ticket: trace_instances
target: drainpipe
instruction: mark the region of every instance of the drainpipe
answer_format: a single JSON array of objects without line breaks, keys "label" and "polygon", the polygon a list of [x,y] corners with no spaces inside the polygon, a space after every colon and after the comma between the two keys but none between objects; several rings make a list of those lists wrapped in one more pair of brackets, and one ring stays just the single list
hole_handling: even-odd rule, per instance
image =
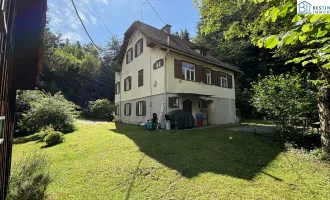
[{"label": "drainpipe", "polygon": [[151,77],[152,73],[152,61],[150,56],[150,69],[149,73],[150,87],[150,88],[149,105],[150,103],[149,107],[150,105],[150,118],[152,118],[152,111],[151,113],[152,107],[152,100],[151,102],[152,98],[152,86],[153,88],[152,81],[152,77],[151,79],[152,75]]},{"label": "drainpipe", "polygon": [[167,112],[167,105],[168,107],[167,98],[167,59],[169,52],[170,37],[168,33],[167,38],[167,52],[164,59],[165,64],[164,68],[165,72],[164,78],[164,82],[165,98],[165,104],[164,117]]}]

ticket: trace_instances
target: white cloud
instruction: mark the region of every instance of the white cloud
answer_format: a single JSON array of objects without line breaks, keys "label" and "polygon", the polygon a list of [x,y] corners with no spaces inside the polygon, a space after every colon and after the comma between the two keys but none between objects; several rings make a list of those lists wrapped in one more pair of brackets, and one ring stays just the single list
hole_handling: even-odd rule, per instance
[{"label": "white cloud", "polygon": [[108,5],[108,0],[102,0],[103,3]]},{"label": "white cloud", "polygon": [[71,42],[74,42],[82,40],[82,36],[75,32],[69,32],[65,33],[62,35],[63,39],[67,39]]}]

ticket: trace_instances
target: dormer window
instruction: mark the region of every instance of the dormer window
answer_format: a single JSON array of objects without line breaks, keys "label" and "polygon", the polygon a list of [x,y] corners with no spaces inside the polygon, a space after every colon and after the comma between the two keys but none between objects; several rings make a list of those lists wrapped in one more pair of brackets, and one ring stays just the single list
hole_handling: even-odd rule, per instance
[{"label": "dormer window", "polygon": [[206,56],[207,54],[208,49],[204,47],[199,46],[197,47],[193,47],[193,50],[197,53],[203,56]]}]

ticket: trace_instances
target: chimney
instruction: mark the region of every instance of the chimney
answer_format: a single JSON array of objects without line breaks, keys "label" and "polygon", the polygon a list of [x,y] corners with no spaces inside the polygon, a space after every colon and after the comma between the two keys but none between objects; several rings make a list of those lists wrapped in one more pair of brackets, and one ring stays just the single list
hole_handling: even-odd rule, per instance
[{"label": "chimney", "polygon": [[168,24],[164,26],[161,30],[169,34],[171,34],[171,25]]}]

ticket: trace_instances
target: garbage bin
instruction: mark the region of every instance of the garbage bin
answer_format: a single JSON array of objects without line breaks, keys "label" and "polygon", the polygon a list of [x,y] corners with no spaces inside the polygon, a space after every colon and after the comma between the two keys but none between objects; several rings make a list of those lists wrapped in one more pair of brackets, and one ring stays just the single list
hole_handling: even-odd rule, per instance
[{"label": "garbage bin", "polygon": [[165,116],[166,124],[166,130],[171,130],[171,119],[170,115],[166,114]]},{"label": "garbage bin", "polygon": [[202,127],[203,125],[203,115],[201,114],[197,114],[196,117],[196,121],[197,127]]}]

